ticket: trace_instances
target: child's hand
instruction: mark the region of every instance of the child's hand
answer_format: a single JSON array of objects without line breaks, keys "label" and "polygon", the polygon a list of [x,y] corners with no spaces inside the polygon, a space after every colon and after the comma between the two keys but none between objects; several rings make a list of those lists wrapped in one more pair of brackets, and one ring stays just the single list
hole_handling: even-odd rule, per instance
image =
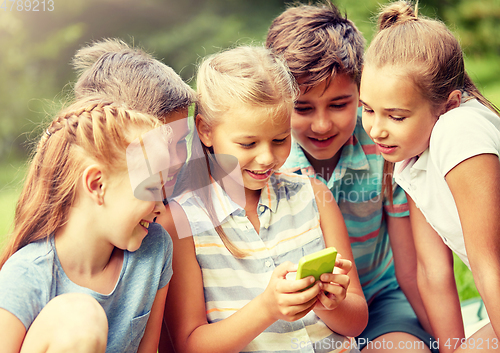
[{"label": "child's hand", "polygon": [[317,297],[318,299],[314,309],[317,310],[333,310],[338,307],[341,302],[345,299],[347,290],[350,283],[350,279],[348,274],[352,267],[352,262],[346,259],[342,259],[339,253],[336,261],[333,273],[325,273],[320,276],[320,291]]},{"label": "child's hand", "polygon": [[303,291],[299,291],[314,283],[314,277],[310,276],[299,280],[286,280],[287,273],[297,271],[297,266],[291,262],[287,261],[277,267],[273,272],[269,283],[266,289],[262,295],[266,308],[272,317],[276,320],[281,319],[289,322],[297,320],[306,315],[309,311],[313,309],[320,291],[319,286],[319,281],[310,288]]}]

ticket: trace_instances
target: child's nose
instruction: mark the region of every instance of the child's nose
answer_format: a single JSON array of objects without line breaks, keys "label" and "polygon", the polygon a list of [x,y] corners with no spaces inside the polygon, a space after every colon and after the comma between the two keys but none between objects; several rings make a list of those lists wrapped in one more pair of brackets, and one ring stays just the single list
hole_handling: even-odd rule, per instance
[{"label": "child's nose", "polygon": [[153,213],[157,216],[161,214],[164,209],[165,211],[165,207],[162,201],[156,201],[155,203],[155,207],[153,211]]},{"label": "child's nose", "polygon": [[313,121],[311,125],[311,129],[314,133],[321,134],[327,133],[331,128],[332,126],[332,122],[329,118],[326,112],[319,112],[313,119]]},{"label": "child's nose", "polygon": [[388,133],[383,122],[380,118],[376,117],[371,120],[371,125],[368,132],[371,138],[374,139],[379,139],[384,138],[388,136]]},{"label": "child's nose", "polygon": [[274,162],[275,158],[272,147],[270,146],[266,146],[259,151],[256,159],[259,164],[266,166],[270,165]]}]

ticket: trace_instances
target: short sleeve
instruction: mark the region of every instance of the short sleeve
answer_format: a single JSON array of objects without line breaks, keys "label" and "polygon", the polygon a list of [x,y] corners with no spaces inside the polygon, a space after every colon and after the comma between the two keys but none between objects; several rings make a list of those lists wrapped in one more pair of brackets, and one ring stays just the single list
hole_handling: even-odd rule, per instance
[{"label": "short sleeve", "polygon": [[43,277],[32,263],[26,263],[20,259],[11,258],[5,264],[0,272],[0,307],[8,311],[17,317],[23,324],[27,330],[43,308],[48,303],[48,290],[42,280]]},{"label": "short sleeve", "polygon": [[494,154],[498,156],[500,143],[500,134],[495,125],[483,116],[475,109],[464,107],[460,107],[451,110],[442,116],[435,125],[431,136],[429,152],[432,159],[436,167],[443,177],[458,164],[467,159],[480,154]]},{"label": "short sleeve", "polygon": [[406,194],[402,188],[398,185],[394,183],[393,192],[393,201],[391,205],[390,201],[385,197],[384,204],[384,209],[387,215],[393,217],[404,217],[409,216],[409,207],[407,201]]}]

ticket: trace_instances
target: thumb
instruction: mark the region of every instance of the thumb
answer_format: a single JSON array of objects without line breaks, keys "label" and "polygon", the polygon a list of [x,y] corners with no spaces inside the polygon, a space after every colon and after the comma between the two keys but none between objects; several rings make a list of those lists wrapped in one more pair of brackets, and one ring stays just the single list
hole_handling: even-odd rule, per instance
[{"label": "thumb", "polygon": [[295,264],[289,261],[287,261],[277,266],[273,272],[273,275],[280,278],[285,278],[288,273],[291,272],[296,272],[298,267],[297,264]]}]

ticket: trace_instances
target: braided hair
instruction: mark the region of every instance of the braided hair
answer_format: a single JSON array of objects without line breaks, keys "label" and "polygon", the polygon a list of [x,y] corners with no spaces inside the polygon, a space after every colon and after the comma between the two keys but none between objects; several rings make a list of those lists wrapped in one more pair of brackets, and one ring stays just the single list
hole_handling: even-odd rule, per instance
[{"label": "braided hair", "polygon": [[43,134],[32,157],[25,183],[16,207],[13,232],[0,260],[0,268],[11,255],[29,243],[49,237],[66,223],[70,206],[75,204],[78,180],[87,166],[96,163],[113,173],[127,170],[125,151],[139,131],[150,130],[162,124],[157,118],[126,109],[114,103],[95,97],[87,97],[75,103],[57,115]]}]

